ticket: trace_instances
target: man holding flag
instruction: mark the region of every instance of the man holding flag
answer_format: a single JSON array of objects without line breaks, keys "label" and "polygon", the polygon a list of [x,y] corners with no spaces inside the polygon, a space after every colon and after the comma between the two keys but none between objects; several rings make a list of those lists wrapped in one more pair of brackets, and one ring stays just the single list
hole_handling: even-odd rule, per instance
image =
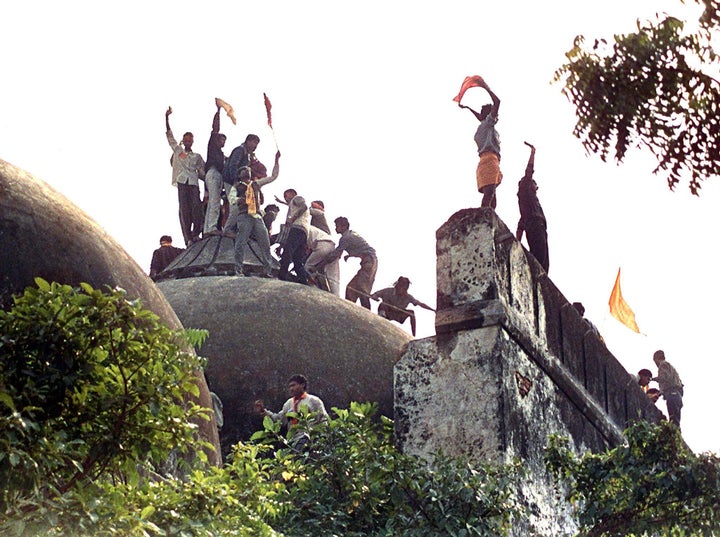
[{"label": "man holding flag", "polygon": [[[500,100],[489,87],[482,77],[476,75],[471,77],[466,77],[459,93],[454,99],[460,108],[470,110],[480,123],[476,131],[474,138],[477,145],[480,159],[476,171],[476,176],[478,191],[484,194],[480,207],[496,207],[495,189],[502,182],[502,174],[499,167],[500,157],[500,143],[499,136],[495,128],[498,118]],[[461,104],[461,100],[465,92],[472,87],[481,87],[487,91],[492,101],[492,105],[488,104],[484,105],[479,113],[467,106]]]}]

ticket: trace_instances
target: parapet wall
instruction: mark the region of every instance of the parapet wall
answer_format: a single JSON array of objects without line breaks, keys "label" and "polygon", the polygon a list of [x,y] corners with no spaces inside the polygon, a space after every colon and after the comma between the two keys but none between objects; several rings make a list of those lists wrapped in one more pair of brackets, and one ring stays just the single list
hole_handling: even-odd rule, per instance
[{"label": "parapet wall", "polygon": [[[577,451],[597,451],[623,442],[622,430],[634,419],[659,420],[661,414],[548,277],[536,260],[525,250],[492,209],[465,209],[453,215],[437,232],[437,304],[436,336],[411,342],[394,369],[396,439],[403,450],[422,456],[438,451],[482,462],[508,462],[514,458],[522,459],[534,476],[526,491],[530,504],[543,505],[549,514],[559,507],[547,503],[547,485],[544,469],[544,451],[548,434],[557,433],[570,437]],[[558,514],[544,518],[557,522]]]}]

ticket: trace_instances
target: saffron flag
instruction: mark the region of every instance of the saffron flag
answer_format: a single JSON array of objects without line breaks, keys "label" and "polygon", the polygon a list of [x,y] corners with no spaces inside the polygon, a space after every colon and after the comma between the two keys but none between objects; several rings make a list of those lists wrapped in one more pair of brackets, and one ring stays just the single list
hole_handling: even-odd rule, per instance
[{"label": "saffron flag", "polygon": [[474,87],[478,87],[483,84],[483,80],[481,76],[476,75],[466,77],[462,84],[461,88],[457,96],[453,98],[453,101],[460,103],[461,100],[464,94],[469,88]]},{"label": "saffron flag", "polygon": [[215,99],[216,105],[222,107],[230,118],[233,124],[236,124],[236,116],[235,118],[233,107],[222,99],[216,97]]},{"label": "saffron flag", "polygon": [[264,102],[267,114],[267,121],[270,128],[272,129],[272,119],[271,110],[272,106],[270,101],[266,94],[264,93],[263,92]]},{"label": "saffron flag", "polygon": [[635,315],[633,311],[624,299],[622,295],[620,284],[620,269],[619,267],[615,283],[610,296],[609,303],[610,312],[612,316],[632,330],[638,333],[641,333],[635,319]]}]

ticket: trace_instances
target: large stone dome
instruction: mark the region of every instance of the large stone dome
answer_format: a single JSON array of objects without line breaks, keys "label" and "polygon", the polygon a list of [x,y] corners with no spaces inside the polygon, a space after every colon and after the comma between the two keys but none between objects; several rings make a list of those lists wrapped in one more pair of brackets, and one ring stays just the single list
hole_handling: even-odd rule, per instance
[{"label": "large stone dome", "polygon": [[253,404],[256,399],[263,399],[268,408],[277,411],[288,397],[287,379],[297,372],[308,377],[310,391],[323,399],[328,410],[333,406],[346,407],[350,401],[377,401],[382,415],[393,416],[393,368],[410,336],[400,328],[359,306],[325,291],[294,283],[255,277],[207,276],[162,281],[158,285],[186,327],[207,329],[211,333],[199,352],[210,360],[205,373],[211,390],[218,394],[224,405],[225,422],[220,434],[224,453],[236,440],[245,439],[261,427],[261,418],[255,413]]},{"label": "large stone dome", "polygon": [[[33,286],[35,277],[72,285],[86,282],[99,289],[105,285],[123,287],[131,298],[140,298],[145,306],[156,314],[170,327],[175,329],[183,327],[174,312],[152,281],[115,240],[68,199],[45,183],[5,161],[0,160],[0,292],[0,307],[9,307],[13,294],[21,293],[27,286]],[[219,447],[214,419],[200,424],[202,435]],[[201,374],[197,376],[201,391],[200,404],[212,408],[210,395],[205,381]]]}]

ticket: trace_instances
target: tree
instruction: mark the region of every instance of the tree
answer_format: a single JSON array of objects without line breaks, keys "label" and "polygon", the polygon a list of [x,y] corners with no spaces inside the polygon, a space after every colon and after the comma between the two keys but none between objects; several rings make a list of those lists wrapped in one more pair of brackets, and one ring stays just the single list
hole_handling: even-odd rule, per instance
[{"label": "tree", "polygon": [[567,498],[574,509],[581,535],[601,537],[637,535],[708,536],[720,533],[720,458],[711,454],[696,455],[684,444],[678,428],[667,422],[655,424],[643,421],[633,424],[626,432],[626,444],[599,454],[588,453],[581,457],[575,455],[565,437],[552,437],[547,453],[548,468],[566,489]]},{"label": "tree", "polygon": [[621,162],[632,145],[648,147],[659,161],[653,173],[664,172],[672,190],[683,177],[689,177],[689,188],[697,196],[703,179],[720,174],[720,83],[711,74],[717,70],[717,56],[711,45],[711,34],[720,27],[720,12],[717,0],[694,0],[704,6],[696,33],[684,33],[686,23],[669,15],[655,22],[637,22],[637,32],[614,36],[613,46],[608,49],[606,40],[595,41],[592,47],[588,47],[583,36],[576,37],[573,48],[566,54],[568,61],[555,72],[554,82],[564,82],[563,94],[575,105],[577,122],[573,132],[589,152],[598,153],[604,161],[612,150],[617,161]]},{"label": "tree", "polygon": [[128,301],[123,290],[99,291],[84,283],[79,289],[38,279],[36,288],[29,288],[15,299],[10,311],[0,311],[0,512],[11,519],[18,514],[23,526],[35,517],[41,521],[49,512],[58,511],[69,494],[95,489],[94,483],[137,481],[142,473],[166,461],[171,453],[205,458],[191,420],[207,415],[208,410],[186,400],[187,393],[197,395],[194,371],[203,365],[202,359],[188,351],[190,340],[199,345],[204,333],[169,330],[152,312],[143,309],[139,301]]}]

